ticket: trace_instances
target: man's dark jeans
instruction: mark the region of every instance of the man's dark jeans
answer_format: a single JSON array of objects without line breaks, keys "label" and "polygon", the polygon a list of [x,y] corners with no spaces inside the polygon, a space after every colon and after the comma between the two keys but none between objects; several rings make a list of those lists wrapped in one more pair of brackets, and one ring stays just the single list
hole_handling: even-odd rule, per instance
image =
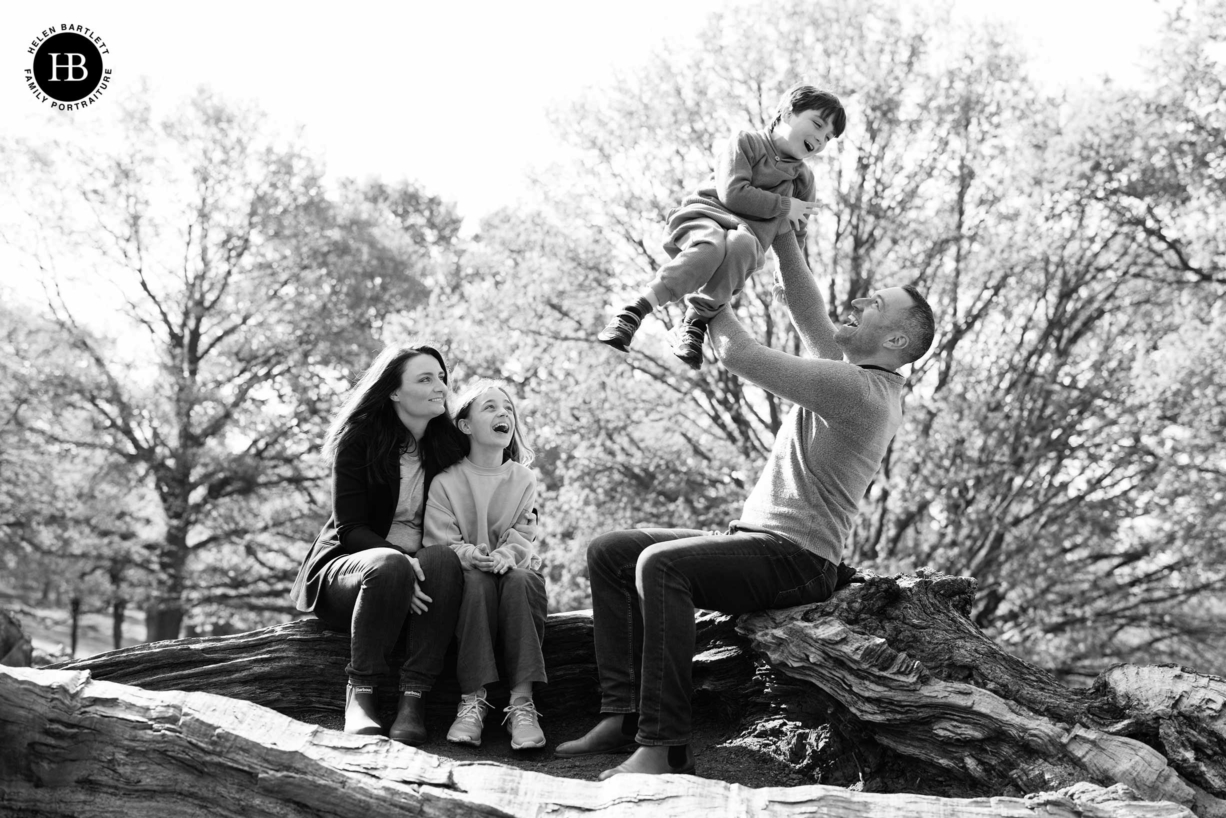
[{"label": "man's dark jeans", "polygon": [[425,576],[423,591],[433,599],[427,612],[410,616],[410,604],[417,579],[407,556],[395,548],[372,548],[332,560],[325,569],[322,591],[315,612],[327,628],[351,633],[351,660],[346,669],[350,682],[359,685],[375,685],[388,670],[386,656],[395,646],[403,627],[408,624],[406,660],[400,670],[400,690],[429,691],[442,670],[446,651],[455,633],[463,585],[461,564],[453,549],[442,544],[421,549],[415,553]]},{"label": "man's dark jeans", "polygon": [[737,531],[723,534],[681,529],[638,529],[608,533],[591,541],[587,558],[592,592],[596,655],[602,690],[601,713],[640,713],[636,741],[642,745],[677,745],[689,743],[691,733],[692,660],[695,648],[695,607],[735,614],[812,603],[828,599],[836,588],[836,565],[779,536],[763,532]]}]

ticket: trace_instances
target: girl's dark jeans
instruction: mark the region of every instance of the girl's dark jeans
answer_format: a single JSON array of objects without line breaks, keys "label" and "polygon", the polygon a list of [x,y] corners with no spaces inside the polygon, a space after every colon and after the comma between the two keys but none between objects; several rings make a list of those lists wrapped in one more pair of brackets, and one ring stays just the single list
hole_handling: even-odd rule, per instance
[{"label": "girl's dark jeans", "polygon": [[601,685],[603,713],[639,713],[637,742],[642,745],[677,745],[689,743],[691,733],[692,660],[695,648],[695,607],[733,614],[812,603],[828,599],[836,588],[836,565],[780,536],[766,532],[732,531],[723,534],[681,529],[636,529],[609,533],[596,538],[589,546],[587,558],[592,592],[596,655]]}]

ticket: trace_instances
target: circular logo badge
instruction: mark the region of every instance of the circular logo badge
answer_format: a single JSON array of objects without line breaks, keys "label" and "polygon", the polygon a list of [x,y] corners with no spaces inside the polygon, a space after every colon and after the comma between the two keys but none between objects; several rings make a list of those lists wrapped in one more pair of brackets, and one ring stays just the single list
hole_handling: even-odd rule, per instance
[{"label": "circular logo badge", "polygon": [[34,81],[47,97],[60,102],[75,102],[87,98],[97,89],[103,78],[103,61],[99,48],[90,38],[74,32],[61,32],[45,39],[35,52],[33,64]]}]

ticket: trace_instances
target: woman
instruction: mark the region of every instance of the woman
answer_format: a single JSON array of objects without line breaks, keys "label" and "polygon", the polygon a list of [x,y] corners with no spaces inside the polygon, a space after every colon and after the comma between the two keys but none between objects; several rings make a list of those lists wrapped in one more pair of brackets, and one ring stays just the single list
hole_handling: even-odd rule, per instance
[{"label": "woman", "polygon": [[426,740],[421,697],[441,672],[445,652],[455,631],[462,591],[462,570],[458,557],[448,545],[421,548],[423,506],[433,476],[465,456],[463,437],[447,414],[448,372],[441,353],[428,345],[386,348],[366,371],[328,431],[324,452],[332,459],[332,512],[301,567],[291,593],[297,609],[314,613],[329,628],[351,633],[344,731],[370,735],[382,733],[377,711],[376,684],[388,670],[386,654],[395,646],[403,626],[409,625],[406,659],[399,676],[401,695],[390,738],[415,746]]}]

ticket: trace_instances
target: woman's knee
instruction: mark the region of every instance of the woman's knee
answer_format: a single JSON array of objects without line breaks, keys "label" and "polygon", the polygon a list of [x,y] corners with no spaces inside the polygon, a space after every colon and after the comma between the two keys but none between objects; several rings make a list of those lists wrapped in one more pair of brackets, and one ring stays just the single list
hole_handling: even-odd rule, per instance
[{"label": "woman's knee", "polygon": [[457,583],[462,581],[464,570],[457,554],[451,547],[444,545],[433,545],[419,550],[414,554],[429,582],[436,582],[440,584]]},{"label": "woman's knee", "polygon": [[411,565],[406,555],[398,550],[390,548],[375,548],[362,553],[362,577],[364,585],[378,584],[399,587],[407,583],[413,574]]}]

